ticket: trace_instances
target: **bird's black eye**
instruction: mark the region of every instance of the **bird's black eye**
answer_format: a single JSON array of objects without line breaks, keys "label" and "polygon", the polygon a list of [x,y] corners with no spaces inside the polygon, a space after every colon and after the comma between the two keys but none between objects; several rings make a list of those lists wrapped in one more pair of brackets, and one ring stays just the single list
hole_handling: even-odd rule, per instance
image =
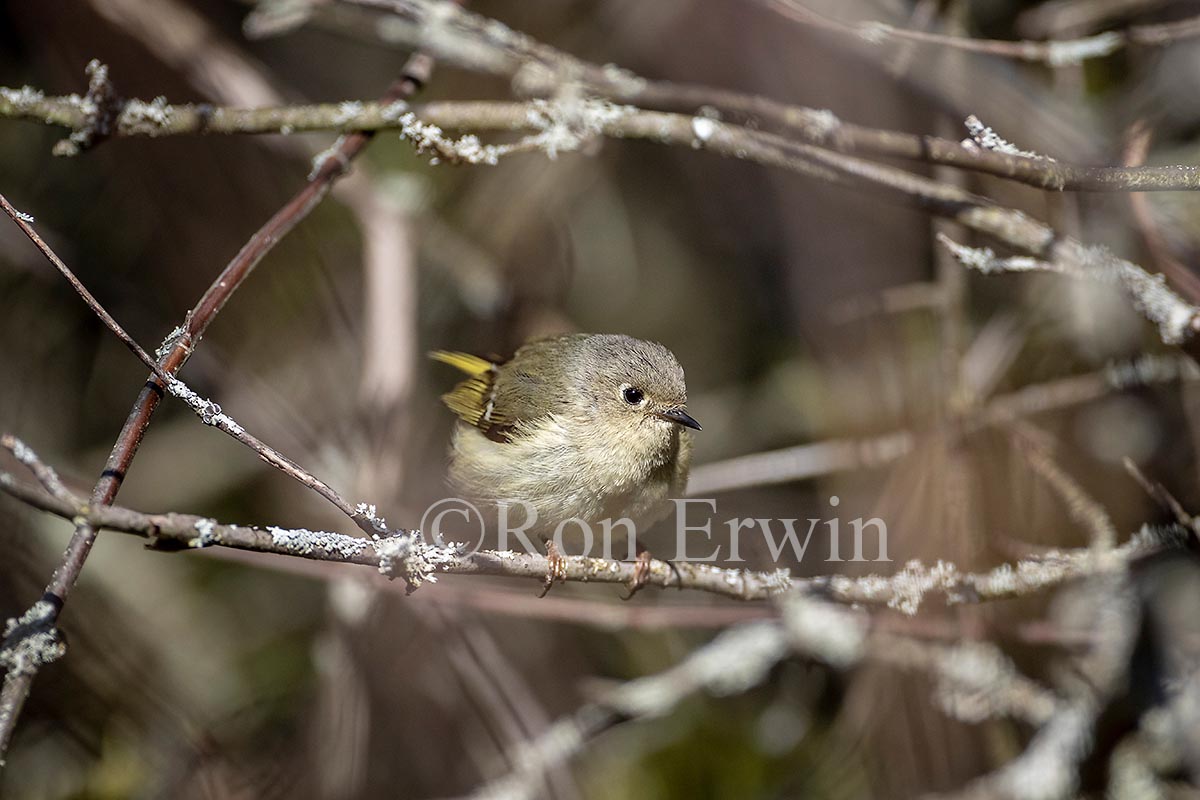
[{"label": "bird's black eye", "polygon": [[622,391],[623,398],[629,405],[638,405],[642,403],[644,399],[644,393],[639,389],[635,387],[625,387]]}]

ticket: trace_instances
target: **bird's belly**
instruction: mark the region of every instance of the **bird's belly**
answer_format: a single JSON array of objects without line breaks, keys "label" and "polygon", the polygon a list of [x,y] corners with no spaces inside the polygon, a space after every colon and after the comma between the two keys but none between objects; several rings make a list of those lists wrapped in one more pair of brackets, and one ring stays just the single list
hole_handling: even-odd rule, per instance
[{"label": "bird's belly", "polygon": [[[641,474],[627,467],[627,461],[610,452],[602,463],[584,456],[580,448],[571,445],[566,431],[552,427],[506,442],[495,442],[473,428],[462,426],[454,434],[449,475],[451,484],[469,500],[489,506],[526,504],[537,516],[529,531],[547,537],[565,520],[578,519],[592,525],[608,520],[629,519],[640,534],[669,510],[670,479],[664,470]],[[515,525],[525,518],[512,509],[508,519]]]}]

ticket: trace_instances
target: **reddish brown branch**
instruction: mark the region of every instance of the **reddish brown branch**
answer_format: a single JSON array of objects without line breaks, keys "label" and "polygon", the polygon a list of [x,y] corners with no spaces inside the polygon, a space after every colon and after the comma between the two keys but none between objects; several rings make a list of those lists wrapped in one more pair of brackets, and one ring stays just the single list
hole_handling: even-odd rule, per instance
[{"label": "reddish brown branch", "polygon": [[[165,383],[159,375],[172,376],[181,368],[214,318],[266,254],[321,201],[348,165],[365,147],[374,135],[370,131],[343,136],[330,157],[323,159],[304,187],[263,225],[222,271],[187,316],[170,343],[170,348],[139,393],[110,453],[104,469],[91,494],[91,504],[98,506],[111,505],[136,454],[146,429],[163,395]],[[47,585],[45,596],[55,608],[55,618],[77,580],[97,535],[96,526],[82,519],[77,525],[61,561]],[[0,692],[0,761],[7,751],[20,712],[36,671],[31,670],[17,674],[8,673]],[[389,103],[411,97],[428,81],[433,67],[432,58],[417,52],[407,62],[401,76],[381,99]]]}]

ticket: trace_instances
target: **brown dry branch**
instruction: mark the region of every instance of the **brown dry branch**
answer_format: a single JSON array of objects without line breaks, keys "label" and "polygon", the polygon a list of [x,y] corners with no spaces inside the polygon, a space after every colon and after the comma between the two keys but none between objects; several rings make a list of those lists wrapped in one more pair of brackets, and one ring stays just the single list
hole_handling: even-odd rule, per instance
[{"label": "brown dry branch", "polygon": [[546,732],[519,748],[508,760],[517,765],[512,772],[480,788],[472,797],[521,799],[536,796],[545,771],[577,757],[597,736],[620,725],[665,715],[687,697],[702,691],[717,697],[739,694],[759,684],[778,662],[794,657],[811,659],[843,671],[867,660],[931,676],[937,703],[946,714],[971,722],[1010,716],[1038,726],[1047,724],[1061,704],[1057,696],[1020,674],[1008,658],[986,643],[970,643],[942,646],[889,633],[873,632],[866,615],[794,593],[780,599],[782,622],[751,622],[727,630],[671,668],[657,674],[630,681],[610,690],[554,723]]},{"label": "brown dry branch", "polygon": [[821,15],[796,0],[760,0],[788,19],[854,38],[868,44],[878,44],[890,40],[947,47],[957,50],[1043,64],[1052,67],[1075,66],[1089,59],[1102,58],[1132,47],[1163,47],[1200,36],[1200,15],[1173,22],[1153,25],[1137,25],[1078,38],[1042,41],[985,39],[942,34],[898,27],[879,21],[846,22]]},{"label": "brown dry branch", "polygon": [[198,395],[179,379],[165,373],[160,366],[117,322],[92,295],[78,278],[37,233],[24,215],[14,209],[4,196],[0,194],[0,206],[33,242],[44,256],[62,274],[90,308],[113,334],[152,371],[153,375],[171,394],[184,402],[204,423],[220,430],[254,451],[262,460],[320,495],[353,520],[368,534],[382,532],[375,520],[366,517],[342,497],[329,485],[247,431],[214,402]]},{"label": "brown dry branch", "polygon": [[[1144,611],[1128,574],[1095,581],[1081,587],[1081,597],[1086,597],[1091,609],[1096,636],[1081,667],[1082,674],[1062,676],[1059,680],[1061,698],[1053,714],[1047,718],[1021,754],[993,771],[973,781],[953,796],[963,798],[1027,798],[1031,787],[1037,786],[1037,797],[1064,799],[1090,793],[1081,785],[1082,766],[1106,735],[1101,718],[1107,707],[1119,700],[1132,676],[1130,667]],[[1147,732],[1160,740],[1157,745],[1172,750],[1175,731]],[[1185,694],[1180,685],[1163,689],[1173,703]],[[1109,768],[1116,769],[1115,759]]]},{"label": "brown dry branch", "polygon": [[[998,259],[992,251],[949,244],[963,264],[987,272],[1041,269],[1120,285],[1147,319],[1156,324],[1164,342],[1194,351],[1200,310],[1170,289],[1162,279],[1098,246],[1090,246],[1069,237],[1057,236],[1052,229],[1014,209],[1004,207],[961,189],[895,168],[775,135],[701,117],[650,111],[577,98],[527,103],[434,103],[422,107],[420,119],[408,112],[399,113],[395,121],[420,149],[435,152],[439,157],[477,164],[490,164],[510,152],[538,148],[552,156],[578,147],[595,136],[644,139],[665,144],[703,148],[719,154],[794,171],[854,187],[883,188],[890,199],[916,205],[1029,254],[1015,259]],[[483,145],[473,134],[454,141],[444,135],[442,129],[531,132],[517,144]],[[315,171],[327,166],[324,153],[315,160]],[[1145,189],[1134,183],[1124,188]],[[1194,178],[1198,171],[1184,167]]]},{"label": "brown dry branch", "polygon": [[[540,597],[522,588],[494,585],[484,581],[439,582],[412,596],[415,600],[436,605],[451,614],[476,613],[488,616],[510,617],[591,628],[610,633],[629,630],[723,629],[739,623],[777,618],[779,608],[761,603],[721,605],[708,601],[663,601],[653,605],[617,602],[612,598],[557,595],[553,593]],[[910,638],[947,643],[964,640],[1003,640],[1073,651],[1089,645],[1092,637],[1085,632],[1066,631],[1039,620],[1012,625],[965,626],[955,619],[920,616],[879,615],[872,618],[872,629],[884,633],[898,633]],[[203,554],[226,562],[328,582],[338,579],[343,573],[336,562],[296,558],[278,558],[273,554],[226,548],[201,549]],[[380,576],[374,585],[386,592],[407,594],[407,587]]]},{"label": "brown dry branch", "polygon": [[[1193,165],[1143,166],[1138,167],[1078,165],[1016,150],[990,149],[934,136],[867,127],[840,120],[833,112],[783,104],[766,98],[702,86],[658,82],[645,84],[635,93],[613,91],[609,86],[587,84],[585,88],[601,96],[651,109],[660,108],[691,112],[704,106],[769,123],[789,137],[805,143],[842,152],[905,159],[978,172],[1053,191],[1171,191],[1200,189],[1200,171]],[[115,137],[153,137],[205,134],[288,134],[317,131],[349,132],[402,129],[404,116],[412,109],[402,102],[385,103],[360,101],[260,108],[235,108],[198,104],[168,104],[162,97],[150,102],[129,99],[114,115],[105,135]],[[73,132],[87,130],[91,120],[86,99],[77,95],[47,96],[29,86],[18,89],[0,87],[0,116],[67,128]]]},{"label": "brown dry branch", "polygon": [[[403,532],[389,538],[362,538],[324,531],[272,527],[262,528],[223,524],[209,518],[183,514],[145,514],[116,506],[90,504],[72,494],[23,484],[10,474],[0,471],[0,490],[34,507],[67,519],[106,529],[142,536],[158,549],[177,550],[216,546],[317,560],[371,566],[392,577],[402,577],[415,589],[438,574],[484,574],[544,580],[551,566],[547,556],[509,551],[469,552],[455,545],[439,546],[425,543],[419,532]],[[761,573],[683,562],[676,565],[678,576],[666,562],[652,561],[648,583],[665,588],[681,586],[744,600],[762,600],[789,588],[793,583],[785,570]],[[631,581],[638,563],[567,555],[562,561],[562,580],[625,584]],[[27,467],[45,469],[31,449],[10,436],[1,442]]]},{"label": "brown dry branch", "polygon": [[[849,187],[872,189],[877,196],[916,206],[996,240],[1051,265],[1055,271],[1119,286],[1147,319],[1155,324],[1164,343],[1181,346],[1193,356],[1200,348],[1195,335],[1200,324],[1200,310],[1173,291],[1161,278],[1099,246],[1090,246],[1070,237],[1059,236],[1053,229],[1015,209],[1004,207],[978,195],[893,167],[701,117],[608,106],[579,110],[573,100],[564,100],[559,105],[479,102],[473,103],[430,103],[422,109],[423,124],[436,126],[439,142],[442,128],[466,130],[536,131],[551,154],[586,139],[587,134],[647,140],[664,144],[706,149],[718,154],[821,177]],[[968,264],[989,272],[996,262],[990,250],[965,251]],[[467,141],[463,158],[468,160],[480,148],[477,140]]]},{"label": "brown dry branch", "polygon": [[[421,124],[464,130],[541,130],[553,156],[562,126],[580,140],[578,120],[587,119],[586,133],[704,148],[726,155],[817,176],[856,187],[883,188],[891,199],[916,205],[1053,265],[1055,269],[1121,285],[1142,313],[1157,325],[1165,343],[1182,346],[1194,357],[1200,354],[1195,334],[1200,324],[1200,311],[1167,287],[1162,279],[1100,247],[1090,247],[1024,215],[953,186],[815,145],[698,116],[658,113],[625,106],[623,114],[579,114],[577,97],[563,90],[578,84],[599,95],[627,102],[639,102],[648,82],[620,67],[591,65],[489,19],[431,0],[347,0],[352,4],[389,10],[416,23],[397,30],[453,63],[510,77],[519,90],[554,94],[558,116],[546,106],[492,103],[432,104],[421,109]],[[1054,175],[1056,161],[1019,152],[977,122],[970,151],[1037,163]],[[489,154],[473,137],[459,156],[470,162],[489,161]],[[838,121],[826,113],[825,124],[816,125],[819,137],[827,139]],[[1195,167],[1183,167],[1194,179],[1200,172]],[[436,148],[445,142],[435,137],[430,144]]]},{"label": "brown dry branch", "polygon": [[1103,506],[1084,489],[1054,458],[1050,448],[1043,443],[1048,434],[1028,422],[1018,421],[1011,426],[1013,433],[1011,438],[1014,446],[1034,472],[1041,477],[1063,503],[1072,519],[1083,527],[1089,534],[1092,547],[1101,550],[1108,549],[1116,545],[1117,532],[1110,516]]},{"label": "brown dry branch", "polygon": [[[553,566],[561,581],[630,584],[640,564],[586,556],[560,556],[553,565],[546,555],[508,551],[471,550],[462,544],[438,545],[427,543],[419,530],[386,537],[361,538],[326,531],[233,525],[198,516],[174,513],[148,514],[110,505],[89,503],[62,488],[34,487],[0,471],[0,490],[31,506],[93,529],[107,529],[145,537],[158,549],[177,550],[215,546],[374,567],[390,577],[403,577],[412,591],[441,574],[506,576],[544,581]],[[1053,550],[981,573],[967,573],[944,561],[929,567],[913,560],[892,576],[828,576],[793,579],[787,569],[764,572],[716,567],[700,561],[650,562],[646,582],[662,588],[687,588],[747,601],[764,600],[786,593],[811,594],[847,604],[887,607],[912,616],[930,594],[942,594],[950,604],[983,602],[1025,596],[1084,577],[1120,573],[1134,559],[1180,545],[1183,535],[1175,529],[1143,529],[1120,546],[1100,553],[1089,549]],[[39,478],[48,471],[32,449],[8,435],[0,442]]]},{"label": "brown dry branch", "polygon": [[688,489],[691,496],[704,496],[746,488],[792,482],[850,470],[879,468],[895,462],[913,452],[920,437],[954,432],[961,435],[1024,418],[1094,401],[1116,392],[1131,388],[1198,379],[1200,368],[1187,357],[1147,356],[1127,363],[1114,364],[1102,370],[1058,379],[1026,387],[991,399],[980,408],[967,410],[952,425],[944,423],[925,431],[901,430],[870,437],[835,439],[745,455],[699,465],[691,471]]},{"label": "brown dry branch", "polygon": [[[571,761],[601,734],[626,722],[664,715],[688,696],[704,690],[716,696],[737,694],[756,686],[778,662],[789,656],[792,648],[783,626],[768,621],[737,626],[720,634],[708,644],[694,651],[676,666],[657,674],[626,683],[554,722],[545,732],[520,747],[507,758],[515,767],[510,773],[479,788],[471,797],[516,800],[537,797],[546,771]],[[814,601],[804,601],[832,615],[846,615],[848,622],[824,633],[830,637],[829,658],[854,658],[861,646],[862,632],[858,617],[843,609],[830,609]],[[845,643],[834,643],[840,633]],[[850,649],[849,657],[842,652]]]},{"label": "brown dry branch", "polygon": [[[441,0],[346,0],[350,3],[394,12],[412,23],[371,28],[390,43],[422,48],[448,63],[512,79],[519,93],[554,97],[566,86],[578,86],[597,96],[645,107],[693,112],[704,107],[776,126],[806,142],[840,150],[944,164],[991,174],[1047,189],[1104,191],[1193,189],[1200,187],[1200,175],[1192,165],[1131,168],[1072,165],[1008,148],[991,149],[937,137],[860,126],[840,121],[832,112],[786,104],[766,98],[707,86],[649,80],[616,66],[590,64],[489,19]],[[344,103],[269,109],[229,109],[207,105],[173,106],[158,98],[151,102],[132,100],[114,116],[109,135],[157,136],[184,133],[286,133],[305,130],[372,130],[397,127],[405,108],[396,104]],[[88,126],[90,106],[86,97],[47,98],[34,88],[0,89],[0,115],[65,126],[77,131]]]},{"label": "brown dry branch", "polygon": [[4,195],[0,193],[0,207],[31,241],[43,255],[62,275],[91,310],[118,339],[165,385],[169,383],[171,379],[140,345],[124,330],[42,238],[33,227],[33,218],[15,209]]},{"label": "brown dry branch", "polygon": [[[221,272],[186,317],[159,350],[158,368],[142,388],[113,446],[103,472],[91,493],[91,508],[111,505],[135,456],[145,432],[166,388],[158,376],[160,371],[171,377],[183,366],[211,322],[264,256],[322,200],[350,162],[368,143],[372,134],[364,132],[343,137],[316,168],[303,188],[253,235]],[[56,634],[55,623],[68,596],[77,581],[99,530],[85,518],[80,517],[61,561],[47,585],[43,598],[34,608],[47,607],[48,613],[40,614],[35,635]],[[18,719],[39,664],[33,663],[28,669],[7,669],[0,693],[0,763],[8,749]],[[433,63],[428,54],[416,53],[406,63],[401,76],[389,89],[381,101],[387,105],[413,96],[429,79]],[[3,648],[20,647],[30,631],[20,626],[6,632]],[[371,523],[367,514],[355,511],[356,522]],[[108,117],[94,114],[92,120]]]},{"label": "brown dry branch", "polygon": [[389,43],[425,48],[444,61],[464,68],[509,78],[518,94],[547,97],[559,96],[565,87],[578,86],[597,96],[648,109],[675,110],[695,115],[700,108],[755,121],[809,143],[842,151],[919,161],[981,172],[1051,190],[1108,191],[1200,188],[1200,171],[1189,165],[1131,169],[1123,167],[1078,166],[1010,149],[990,149],[944,138],[868,127],[841,121],[832,111],[788,104],[763,97],[708,86],[651,80],[614,65],[592,65],[493,20],[460,8],[449,8],[440,0],[344,0],[348,3],[394,12],[412,23],[374,27],[375,33]]}]

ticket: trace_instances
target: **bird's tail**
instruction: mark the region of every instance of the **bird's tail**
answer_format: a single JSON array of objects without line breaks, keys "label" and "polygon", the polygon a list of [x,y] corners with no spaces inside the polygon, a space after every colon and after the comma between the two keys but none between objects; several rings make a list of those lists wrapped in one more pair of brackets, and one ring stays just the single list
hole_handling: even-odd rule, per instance
[{"label": "bird's tail", "polygon": [[429,358],[450,365],[471,376],[478,376],[495,369],[495,364],[481,357],[462,352],[442,351],[430,351]]}]

